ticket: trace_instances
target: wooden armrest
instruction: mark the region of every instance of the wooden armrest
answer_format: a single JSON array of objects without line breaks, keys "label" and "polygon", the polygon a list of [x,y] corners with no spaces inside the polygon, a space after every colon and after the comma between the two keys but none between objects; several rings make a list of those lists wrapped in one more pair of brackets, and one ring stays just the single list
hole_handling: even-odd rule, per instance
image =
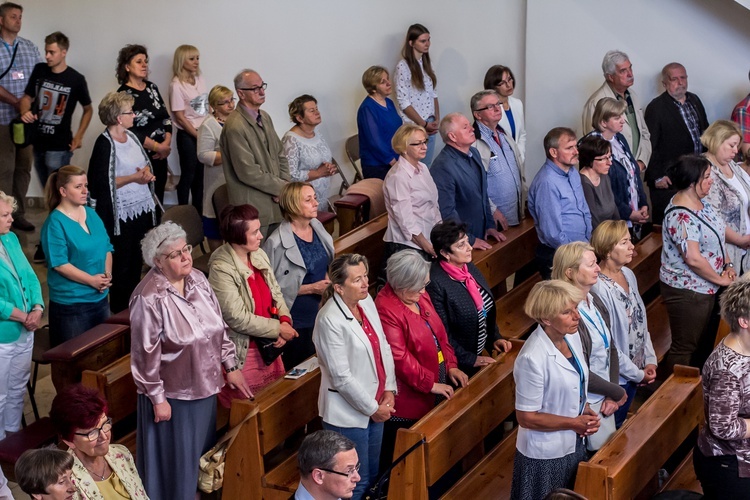
[{"label": "wooden armrest", "polygon": [[117,337],[129,334],[130,329],[127,325],[104,324],[100,324],[78,336],[63,343],[47,351],[44,355],[44,360],[48,362],[63,361],[68,361],[80,356],[87,351],[91,351],[108,342]]}]

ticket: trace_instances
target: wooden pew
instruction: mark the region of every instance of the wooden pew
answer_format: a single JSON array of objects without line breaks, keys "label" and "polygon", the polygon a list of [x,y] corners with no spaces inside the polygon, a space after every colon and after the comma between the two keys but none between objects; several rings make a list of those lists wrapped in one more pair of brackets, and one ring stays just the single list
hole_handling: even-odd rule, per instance
[{"label": "wooden pew", "polygon": [[[428,488],[433,485],[454,466],[479,445],[489,433],[504,421],[514,410],[515,386],[512,375],[514,361],[523,342],[514,341],[513,349],[497,362],[484,368],[472,378],[468,386],[457,391],[452,399],[443,402],[410,428],[398,430],[393,457],[400,455],[424,438],[425,443],[414,451],[400,464],[396,466],[391,474],[388,498],[396,500],[425,500],[429,498]],[[497,457],[500,453],[507,464],[508,437],[489,456]],[[508,496],[496,493],[485,498],[499,498]],[[495,468],[497,473],[501,473],[501,468]],[[445,498],[457,498],[447,494]],[[512,457],[510,461],[512,472]]]},{"label": "wooden pew", "polygon": [[494,243],[490,250],[473,250],[472,261],[482,273],[491,288],[495,288],[509,277],[526,265],[533,262],[536,248],[539,242],[532,217],[527,216],[518,226],[512,227],[502,233],[508,238],[504,242]]},{"label": "wooden pew", "polygon": [[50,363],[52,380],[56,390],[59,391],[68,385],[80,382],[83,370],[97,370],[121,358],[130,352],[130,326],[111,324],[101,324],[68,341],[48,350],[43,356],[44,360]]},{"label": "wooden pew", "polygon": [[384,249],[383,237],[387,228],[388,218],[387,213],[381,215],[358,227],[352,231],[338,238],[334,242],[334,249],[336,255],[355,253],[363,255],[367,257],[369,265],[369,280],[371,285],[375,284],[381,266]]},{"label": "wooden pew", "polygon": [[248,415],[252,416],[243,426],[227,456],[225,468],[225,477],[222,494],[223,498],[247,498],[272,500],[279,499],[287,500],[296,490],[299,479],[296,452],[291,453],[278,464],[271,464],[271,452],[288,438],[318,418],[318,408],[317,401],[321,379],[320,370],[317,369],[296,380],[279,379],[260,391],[252,401],[233,400],[230,416],[230,428],[239,424]]},{"label": "wooden pew", "polygon": [[658,286],[659,280],[659,272],[661,265],[661,253],[663,244],[661,232],[661,226],[654,226],[654,230],[637,244],[635,246],[636,254],[631,262],[628,266],[635,274],[638,284],[639,292],[643,295],[650,291],[654,286]]},{"label": "wooden pew", "polygon": [[[579,463],[575,491],[591,499],[612,500],[636,498],[650,484],[652,479],[667,460],[688,437],[703,422],[703,398],[699,369],[676,364],[673,374],[638,410],[608,442],[587,462]],[[655,492],[645,491],[648,497]]]}]

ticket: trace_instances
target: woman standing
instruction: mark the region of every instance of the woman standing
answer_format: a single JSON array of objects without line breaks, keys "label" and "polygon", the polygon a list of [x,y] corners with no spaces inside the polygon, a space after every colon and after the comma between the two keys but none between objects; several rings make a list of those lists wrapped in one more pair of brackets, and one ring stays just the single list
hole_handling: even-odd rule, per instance
[{"label": "woman standing", "polygon": [[112,254],[113,248],[102,220],[92,208],[86,206],[88,195],[88,183],[85,170],[68,164],[50,175],[45,190],[45,196],[50,213],[41,229],[41,243],[47,259],[49,296],[49,322],[50,344],[54,346],[77,336],[104,321],[110,314],[108,299],[109,288],[112,284]]},{"label": "woman standing", "polygon": [[137,468],[148,495],[153,500],[194,500],[197,488],[199,458],[215,443],[216,421],[216,395],[224,385],[223,368],[229,388],[238,388],[245,398],[253,397],[236,363],[235,348],[228,335],[215,294],[204,275],[192,267],[191,246],[185,243],[186,232],[172,221],[163,223],[147,233],[141,244],[144,262],[152,267],[133,293],[130,304],[131,338],[131,369],[138,394],[137,451]]},{"label": "woman standing", "polygon": [[173,78],[170,85],[170,105],[178,131],[176,142],[179,155],[181,172],[177,189],[178,203],[186,206],[192,193],[192,204],[202,215],[203,189],[203,167],[197,156],[197,130],[205,118],[209,115],[207,91],[205,81],[201,75],[199,61],[200,57],[198,49],[191,45],[181,45],[175,51],[173,61]]},{"label": "woman standing", "polygon": [[312,334],[322,295],[330,282],[326,275],[328,267],[334,256],[333,239],[316,217],[318,204],[313,187],[309,183],[291,182],[282,187],[279,202],[284,219],[279,228],[270,235],[262,245],[269,259],[286,304],[289,308],[293,322],[299,338],[287,345],[282,353],[285,369],[289,370],[315,353],[315,349],[312,340]]},{"label": "woman standing", "polygon": [[21,429],[24,395],[30,375],[31,360],[34,343],[34,331],[39,327],[43,310],[43,301],[40,283],[24,254],[18,239],[14,233],[10,231],[16,203],[12,197],[0,191],[0,440],[4,439],[7,432],[15,432]]},{"label": "woman standing", "polygon": [[359,145],[363,177],[384,179],[391,166],[395,164],[399,155],[392,149],[391,141],[396,131],[403,123],[394,104],[389,97],[392,89],[388,71],[380,66],[372,66],[365,71],[362,77],[362,83],[368,95],[361,104],[357,113],[357,121]]},{"label": "woman standing", "polygon": [[330,211],[328,200],[330,188],[330,176],[334,175],[338,170],[333,161],[330,149],[322,135],[315,132],[315,128],[321,123],[321,116],[317,105],[317,101],[313,96],[305,94],[294,99],[289,105],[288,110],[291,121],[296,124],[282,137],[282,142],[289,165],[290,176],[293,181],[308,182],[313,186],[318,202],[324,211]]},{"label": "woman standing", "polygon": [[742,143],[741,132],[737,123],[725,120],[718,120],[710,125],[702,135],[701,140],[707,151],[704,155],[711,163],[711,176],[713,183],[706,199],[716,213],[722,218],[726,225],[726,249],[729,260],[735,264],[738,275],[744,274],[750,264],[750,260],[747,256],[747,250],[750,246],[750,176],[734,160]]},{"label": "woman standing", "polygon": [[198,128],[197,147],[197,155],[199,160],[203,165],[204,172],[203,209],[203,229],[212,252],[222,244],[217,215],[213,205],[213,197],[215,190],[226,182],[223,171],[221,151],[219,145],[220,136],[225,120],[235,108],[235,99],[232,92],[229,88],[217,84],[210,90],[208,98],[212,112]]},{"label": "woman standing", "polygon": [[156,85],[147,79],[149,72],[149,60],[146,47],[141,45],[127,45],[119,51],[116,74],[119,85],[118,92],[126,92],[133,96],[133,125],[130,130],[134,133],[144,148],[148,152],[155,177],[154,190],[159,200],[163,202],[165,187],[168,175],[168,166],[167,159],[171,152],[172,121],[164,101]]},{"label": "woman standing", "polygon": [[579,162],[582,188],[591,213],[593,230],[604,220],[620,220],[620,215],[615,200],[608,173],[612,164],[611,146],[607,140],[596,136],[588,136],[578,142]]},{"label": "woman standing", "polygon": [[153,183],[155,179],[148,156],[135,135],[128,130],[134,122],[133,97],[125,92],[112,93],[106,95],[98,107],[99,118],[107,128],[96,140],[89,163],[88,175],[91,182],[90,195],[94,208],[104,223],[114,250],[112,269],[112,286],[110,292],[110,309],[116,313],[126,309],[132,292],[140,281],[143,263],[138,246],[144,235],[156,225],[157,219]]},{"label": "woman standing", "polygon": [[424,128],[429,136],[427,152],[423,162],[429,167],[433,158],[436,138],[440,121],[438,97],[436,91],[437,80],[430,61],[429,50],[431,42],[429,30],[421,24],[414,24],[409,27],[401,53],[403,58],[397,65],[395,70],[396,94],[403,120],[407,122],[414,123]]},{"label": "woman standing", "polygon": [[714,344],[718,323],[716,296],[720,288],[730,285],[736,277],[734,266],[725,249],[725,223],[704,199],[709,193],[712,183],[710,163],[705,157],[683,156],[672,167],[668,174],[674,188],[678,191],[666,208],[662,233],[663,241],[660,276],[661,293],[668,311],[672,338],[670,349],[665,360],[670,372],[674,364],[702,367]]},{"label": "woman standing", "polygon": [[487,70],[484,79],[484,89],[489,90],[495,90],[499,95],[504,111],[503,116],[500,122],[500,126],[513,138],[517,145],[522,162],[525,162],[525,153],[526,135],[523,105],[521,100],[513,96],[516,81],[513,73],[511,69],[502,65],[494,65]]},{"label": "woman standing", "polygon": [[383,424],[394,412],[396,385],[393,356],[385,337],[376,307],[368,292],[368,271],[366,258],[356,253],[335,257],[329,268],[330,283],[323,296],[323,304],[317,317],[313,337],[320,363],[321,377],[318,405],[324,429],[339,432],[354,442],[361,465],[361,480],[357,485],[352,498],[359,500],[377,477],[383,432]]}]

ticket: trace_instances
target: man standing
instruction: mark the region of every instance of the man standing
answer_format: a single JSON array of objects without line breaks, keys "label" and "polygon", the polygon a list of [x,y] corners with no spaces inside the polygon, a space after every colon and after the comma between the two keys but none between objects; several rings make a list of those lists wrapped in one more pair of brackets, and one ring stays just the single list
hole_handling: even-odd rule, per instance
[{"label": "man standing", "polygon": [[499,125],[503,115],[503,110],[498,92],[492,90],[486,90],[476,93],[471,99],[470,105],[475,119],[473,127],[476,141],[473,145],[480,154],[487,175],[488,193],[490,208],[493,218],[502,230],[518,225],[524,216],[524,205],[527,191],[524,168],[516,143]]},{"label": "man standing", "polygon": [[528,207],[535,224],[540,243],[537,247],[536,256],[537,267],[543,279],[550,279],[553,256],[558,246],[575,241],[589,241],[592,230],[590,211],[584,196],[579,173],[575,166],[578,162],[578,155],[575,132],[569,128],[558,127],[549,131],[544,139],[544,146],[547,159],[531,183],[528,196]]},{"label": "man standing", "polygon": [[[45,187],[48,176],[61,167],[69,164],[75,150],[81,147],[84,136],[93,114],[93,110],[86,81],[83,75],[67,65],[66,57],[69,46],[69,38],[61,32],[55,32],[45,37],[45,55],[46,63],[39,63],[33,69],[20,104],[21,119],[26,123],[37,122],[37,132],[33,142],[34,150],[34,160],[41,184]],[[73,134],[71,126],[72,118],[77,102],[83,106],[83,112],[77,132]]]},{"label": "man standing", "polygon": [[653,223],[662,224],[665,209],[676,190],[671,188],[671,181],[667,173],[668,168],[683,154],[701,154],[704,150],[700,138],[702,134],[708,126],[707,116],[703,105],[698,96],[688,91],[688,78],[684,65],[672,61],[662,69],[662,82],[666,91],[651,101],[645,110],[645,119],[650,133],[653,152],[646,173],[646,180],[650,189]]},{"label": "man standing", "polygon": [[265,101],[265,90],[267,86],[258,73],[249,69],[240,72],[234,79],[234,84],[240,103],[227,119],[222,131],[220,139],[223,167],[227,184],[229,200],[232,205],[251,204],[259,210],[262,234],[267,237],[280,223],[283,217],[277,200],[282,188],[290,179],[287,159],[284,154],[282,144],[276,133],[270,116],[259,108]]},{"label": "man standing", "polygon": [[294,496],[294,500],[335,500],[352,498],[353,491],[360,479],[358,455],[353,441],[334,431],[320,430],[306,436],[299,448],[298,457],[298,465],[300,473],[300,482]]},{"label": "man standing", "polygon": [[438,201],[442,219],[466,223],[469,240],[474,249],[485,250],[492,247],[486,240],[490,237],[502,242],[507,238],[497,231],[491,211],[488,197],[487,176],[478,151],[471,146],[475,141],[474,131],[468,119],[459,113],[452,113],[445,116],[440,123],[439,131],[445,146],[432,164],[431,174],[438,189]]},{"label": "man standing", "polygon": [[19,113],[21,98],[34,66],[43,61],[37,48],[31,41],[17,36],[21,29],[23,7],[17,3],[6,2],[0,5],[0,37],[5,48],[0,50],[0,124],[0,191],[13,196],[18,204],[12,225],[15,230],[32,231],[36,228],[25,218],[26,196],[30,180],[33,157],[32,147],[17,148],[11,140],[9,124]]},{"label": "man standing", "polygon": [[[750,150],[750,93],[745,98],[736,105],[731,115],[731,120],[737,123],[740,127],[742,134],[741,150],[744,157],[747,158]],[[748,76],[750,79],[750,72]]]},{"label": "man standing", "polygon": [[582,131],[584,135],[592,129],[592,118],[597,102],[604,97],[610,97],[625,101],[628,106],[626,112],[626,122],[622,132],[636,159],[641,171],[645,170],[651,156],[650,134],[644,118],[643,110],[637,97],[630,88],[634,82],[631,62],[624,52],[614,50],[605,54],[602,65],[605,81],[602,85],[588,100],[584,106],[582,117]]}]

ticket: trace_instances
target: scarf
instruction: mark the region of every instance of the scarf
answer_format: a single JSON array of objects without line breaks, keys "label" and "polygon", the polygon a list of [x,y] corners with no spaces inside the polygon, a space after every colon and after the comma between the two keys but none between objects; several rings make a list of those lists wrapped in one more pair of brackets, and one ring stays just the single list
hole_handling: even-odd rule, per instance
[{"label": "scarf", "polygon": [[460,268],[452,265],[445,261],[440,261],[440,266],[453,280],[464,283],[469,294],[476,306],[478,311],[484,310],[484,306],[482,297],[479,291],[479,286],[473,275],[469,272],[467,263]]}]

